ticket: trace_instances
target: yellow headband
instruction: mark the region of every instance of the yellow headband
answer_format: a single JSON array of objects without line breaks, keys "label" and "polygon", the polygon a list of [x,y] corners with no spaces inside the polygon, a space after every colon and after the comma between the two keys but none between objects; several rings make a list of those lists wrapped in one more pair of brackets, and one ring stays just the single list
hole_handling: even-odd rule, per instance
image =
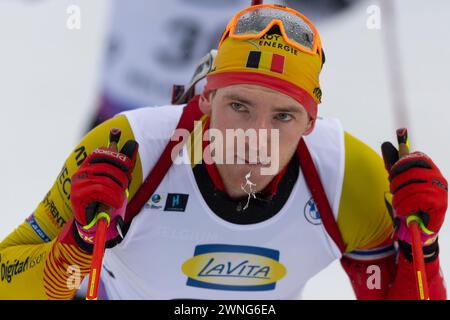
[{"label": "yellow headband", "polygon": [[218,51],[212,71],[208,74],[205,92],[234,84],[258,84],[289,95],[303,105],[314,120],[317,116],[317,107],[321,99],[321,93],[319,79],[322,63],[320,56],[303,52],[288,45],[280,34],[267,34],[258,39],[241,40],[229,38],[225,39]]}]

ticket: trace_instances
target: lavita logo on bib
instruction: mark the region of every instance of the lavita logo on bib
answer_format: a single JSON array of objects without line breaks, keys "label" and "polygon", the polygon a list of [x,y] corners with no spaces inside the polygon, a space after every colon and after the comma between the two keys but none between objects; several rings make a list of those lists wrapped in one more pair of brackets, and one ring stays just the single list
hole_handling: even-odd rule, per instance
[{"label": "lavita logo on bib", "polygon": [[274,290],[277,282],[283,278],[286,274],[286,269],[279,261],[280,252],[276,250],[258,247],[221,244],[196,245],[194,256],[182,264],[182,272],[188,277],[187,286],[220,290],[245,291],[257,291]]}]

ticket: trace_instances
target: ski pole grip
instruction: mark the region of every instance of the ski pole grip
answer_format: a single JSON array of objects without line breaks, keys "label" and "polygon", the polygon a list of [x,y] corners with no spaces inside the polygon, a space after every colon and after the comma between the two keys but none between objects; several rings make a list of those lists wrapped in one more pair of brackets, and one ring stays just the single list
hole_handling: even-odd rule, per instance
[{"label": "ski pole grip", "polygon": [[[422,245],[420,229],[419,223],[420,219],[417,221],[418,217],[407,224],[410,232],[412,241],[411,245],[413,260],[413,266],[415,273],[417,296],[418,300],[428,300],[430,299],[424,259]],[[399,148],[399,157],[401,158],[409,154],[409,145],[408,132],[406,128],[401,128],[396,130],[397,139]]]},{"label": "ski pole grip", "polygon": [[[109,138],[108,150],[115,152],[118,152],[118,143],[120,139],[121,135],[121,130],[118,128],[112,128],[110,129]],[[101,204],[100,203],[96,214],[100,214],[98,213],[103,212],[109,214],[111,210],[108,206]],[[99,220],[104,218],[99,217]]]},{"label": "ski pole grip", "polygon": [[409,155],[409,144],[408,133],[407,128],[401,128],[396,130],[397,138],[399,149],[399,154],[400,158],[406,156],[408,153]]},{"label": "ski pole grip", "polygon": [[[88,289],[87,293],[86,300],[97,300],[100,280],[100,277],[105,247],[106,235],[108,227],[109,221],[104,217],[100,217],[97,222],[97,229],[95,234],[94,243],[93,254],[89,276]],[[109,136],[109,142],[108,149],[112,151],[117,152],[118,150],[117,146],[121,135],[121,130],[117,128],[111,128]],[[110,213],[111,209],[106,206],[102,205],[98,208],[97,214],[101,212],[108,214]]]},{"label": "ski pole grip", "polygon": [[109,139],[109,144],[108,148],[113,151],[117,151],[117,145],[120,139],[121,135],[121,130],[118,128],[113,128],[110,130]]}]

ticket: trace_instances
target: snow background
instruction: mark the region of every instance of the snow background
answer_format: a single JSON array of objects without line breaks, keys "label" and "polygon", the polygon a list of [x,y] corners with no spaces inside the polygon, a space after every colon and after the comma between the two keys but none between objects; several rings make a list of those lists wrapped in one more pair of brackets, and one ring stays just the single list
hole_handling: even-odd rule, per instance
[{"label": "snow background", "polygon": [[[53,183],[65,159],[82,135],[93,112],[98,92],[99,67],[103,53],[108,9],[108,0],[51,0],[43,2],[0,0],[0,128],[2,132],[0,166],[0,202],[4,205],[0,212],[0,239],[4,238],[31,213]],[[327,59],[321,79],[323,94],[323,102],[319,110],[320,115],[340,118],[345,128],[378,151],[382,142],[386,140],[395,141],[395,130],[382,30],[370,30],[365,26],[369,15],[366,11],[370,5],[380,5],[377,1],[363,1],[355,5],[347,12],[318,25],[326,52]],[[413,147],[429,154],[440,167],[446,177],[450,177],[449,147],[450,87],[450,23],[448,17],[450,2],[445,0],[392,0],[396,6],[399,46],[410,121],[408,125]],[[355,299],[345,273],[341,269],[338,261],[309,281],[304,293],[305,299]],[[441,263],[445,277],[450,279],[450,234],[448,218],[440,235]],[[66,29],[67,9],[73,3],[81,8],[82,30]],[[383,11],[381,11],[381,25],[383,29]]]}]

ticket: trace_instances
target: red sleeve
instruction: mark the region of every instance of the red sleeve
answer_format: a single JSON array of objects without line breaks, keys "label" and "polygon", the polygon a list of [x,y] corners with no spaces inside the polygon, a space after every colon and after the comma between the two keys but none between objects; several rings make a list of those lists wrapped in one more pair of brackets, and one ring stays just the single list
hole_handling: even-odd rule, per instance
[{"label": "red sleeve", "polygon": [[[358,300],[380,300],[391,299],[398,300],[407,299],[412,300],[417,299],[417,292],[413,267],[413,264],[406,259],[402,252],[399,253],[397,262],[394,254],[384,259],[368,261],[360,261],[345,257],[341,259],[341,264],[349,277],[356,296]],[[439,300],[446,299],[446,292],[445,283],[439,265],[439,258],[437,257],[432,261],[426,263],[426,270],[431,300]]]},{"label": "red sleeve", "polygon": [[[400,253],[397,265],[397,273],[391,289],[389,290],[388,299],[392,299],[399,300],[408,299],[410,300],[417,299],[417,292],[415,280],[415,274],[412,262],[409,262],[402,253]],[[447,300],[445,282],[440,269],[439,258],[438,256],[434,260],[425,264],[430,297],[431,300]]]},{"label": "red sleeve", "polygon": [[388,293],[390,284],[393,282],[396,270],[395,255],[391,255],[385,258],[376,260],[368,260],[362,261],[344,257],[340,260],[343,267],[350,279],[353,289],[358,300],[385,300]]}]

